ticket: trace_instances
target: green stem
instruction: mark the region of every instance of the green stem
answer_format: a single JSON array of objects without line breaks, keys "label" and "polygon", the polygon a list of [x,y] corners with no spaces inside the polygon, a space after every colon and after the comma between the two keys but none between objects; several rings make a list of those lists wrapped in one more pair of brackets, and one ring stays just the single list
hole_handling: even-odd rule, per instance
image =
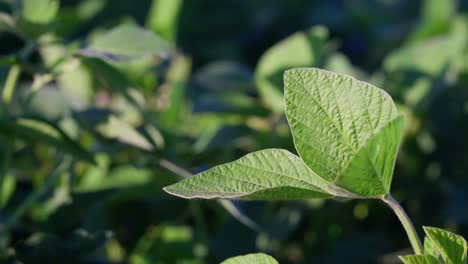
[{"label": "green stem", "polygon": [[389,193],[381,199],[392,209],[399,219],[404,228],[406,232],[413,249],[415,253],[419,255],[424,253],[423,247],[416,231],[413,224],[403,208]]},{"label": "green stem", "polygon": [[16,64],[11,67],[6,80],[5,84],[3,88],[3,93],[2,98],[6,108],[10,103],[15,89],[21,71],[21,67],[17,64]]},{"label": "green stem", "polygon": [[3,159],[1,163],[0,172],[0,210],[4,206],[3,202],[3,194],[4,182],[6,177],[8,173],[8,170],[10,166],[13,149],[13,142],[9,141],[5,143],[5,145]]}]

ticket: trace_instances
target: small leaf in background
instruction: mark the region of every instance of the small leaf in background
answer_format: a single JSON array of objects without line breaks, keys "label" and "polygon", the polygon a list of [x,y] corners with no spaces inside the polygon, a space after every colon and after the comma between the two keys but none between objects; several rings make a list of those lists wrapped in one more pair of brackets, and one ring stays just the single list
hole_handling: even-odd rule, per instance
[{"label": "small leaf in background", "polygon": [[438,259],[430,255],[410,255],[408,256],[400,257],[402,261],[406,264],[441,264]]},{"label": "small leaf in background", "polygon": [[7,137],[14,138],[16,137],[25,140],[38,142],[47,144],[53,147],[55,147],[72,155],[79,159],[94,163],[94,157],[77,142],[69,137],[63,130],[53,123],[41,119],[33,118],[19,118],[17,119],[0,119],[0,134]]},{"label": "small leaf in background", "polygon": [[254,254],[249,254],[247,255],[230,258],[222,262],[221,264],[278,264],[278,262],[272,257],[262,253],[258,253]]},{"label": "small leaf in background", "polygon": [[328,38],[328,32],[326,28],[319,26],[316,26],[305,32],[298,32],[276,44],[265,52],[258,62],[255,74],[255,81],[261,96],[265,103],[276,112],[280,112],[284,111],[284,98],[282,89],[283,85],[282,77],[285,70],[295,67],[302,67],[318,66],[322,63],[323,51],[324,47]]},{"label": "small leaf in background", "polygon": [[[47,68],[50,69],[48,74],[42,75],[48,81],[54,81],[57,88],[60,91],[64,101],[74,110],[81,110],[89,107],[92,100],[94,91],[91,73],[77,57],[69,57],[66,55],[70,53],[70,48],[63,44],[54,36],[48,35],[43,37],[40,39],[54,44],[51,44],[40,46],[39,52]],[[37,77],[41,75],[36,74],[34,81],[37,87],[32,88],[40,88]]]},{"label": "small leaf in background", "polygon": [[177,32],[178,20],[179,15],[183,4],[183,0],[153,0],[153,2],[148,17],[147,24],[146,22],[148,28],[159,34],[166,40],[172,43],[175,41]]},{"label": "small leaf in background", "polygon": [[124,143],[138,147],[145,150],[153,150],[153,145],[132,126],[124,121],[115,116],[111,115],[105,124],[98,125],[97,130],[102,133],[105,137],[109,138],[116,139]]},{"label": "small leaf in background", "polygon": [[147,184],[151,181],[152,177],[151,171],[137,168],[129,166],[122,166],[114,169],[109,172],[103,171],[99,171],[103,168],[94,168],[85,175],[83,177],[79,190],[81,192],[87,192],[104,190],[109,189],[121,189],[130,188]]},{"label": "small leaf in background", "polygon": [[349,76],[313,68],[299,68],[286,71],[285,76],[286,112],[292,132],[296,148],[299,154],[304,161],[317,175],[330,183],[330,188],[338,187],[359,196],[379,196],[387,194],[390,188],[396,156],[403,128],[403,118],[398,112],[390,96],[382,90],[369,84],[355,79]]},{"label": "small leaf in background", "polygon": [[0,32],[5,32],[3,31],[9,32],[13,32],[15,27],[15,20],[8,14],[1,12],[0,13]]},{"label": "small leaf in background", "polygon": [[169,44],[155,34],[138,26],[124,24],[112,29],[106,33],[96,38],[85,48],[80,51],[80,54],[90,57],[100,58],[105,60],[114,61],[129,60],[142,58],[148,56],[159,56],[163,57],[167,56],[170,50]]},{"label": "small leaf in background", "polygon": [[431,244],[435,247],[442,257],[447,264],[466,264],[467,260],[467,242],[463,237],[442,229],[431,227],[424,227],[424,230],[427,236],[427,239],[430,239],[432,243]]},{"label": "small leaf in background", "polygon": [[2,194],[0,198],[0,209],[4,208],[8,203],[9,200],[13,194],[15,190],[16,186],[16,181],[14,177],[9,174],[7,174],[3,180],[3,184],[2,189],[0,192]]},{"label": "small leaf in background", "polygon": [[58,13],[60,6],[59,0],[21,0],[22,8],[22,18],[31,23],[38,24],[47,24],[53,21]]},{"label": "small leaf in background", "polygon": [[132,263],[145,264],[160,263],[170,263],[176,259],[181,263],[193,263],[200,264],[195,255],[198,253],[196,249],[197,245],[194,240],[194,230],[188,226],[166,225],[161,225],[156,228],[150,228],[140,239],[133,250],[130,257]]},{"label": "small leaf in background", "polygon": [[103,87],[116,92],[125,94],[124,93],[130,88],[131,84],[127,77],[120,71],[105,61],[99,59],[93,58],[83,58],[82,62],[89,70],[92,74],[96,81]]},{"label": "small leaf in background", "polygon": [[425,0],[422,9],[422,19],[421,23],[411,38],[412,41],[417,40],[423,39],[437,34],[445,31],[449,28],[452,21],[456,14],[457,6],[457,0],[447,0],[443,1],[435,0]]},{"label": "small leaf in background", "polygon": [[363,77],[364,74],[356,67],[354,67],[349,59],[343,54],[337,52],[330,55],[327,59],[324,68],[331,71],[352,76],[358,79]]},{"label": "small leaf in background", "polygon": [[194,84],[204,90],[221,92],[232,91],[240,92],[251,91],[253,87],[253,73],[249,68],[241,64],[231,61],[217,61],[208,64],[200,68],[194,75]]},{"label": "small leaf in background", "polygon": [[167,82],[160,87],[159,94],[160,99],[159,104],[160,112],[158,115],[157,119],[160,125],[164,128],[169,129],[180,125],[179,121],[184,113],[185,114],[187,110],[186,96],[188,87],[188,82],[190,77],[192,66],[191,60],[187,57],[182,56],[178,56],[173,59],[167,73]]},{"label": "small leaf in background", "polygon": [[171,194],[185,198],[197,198],[212,199],[217,198],[255,200],[273,200],[330,197],[324,189],[327,184],[305,165],[301,159],[285,150],[275,149],[268,149],[249,154],[236,161],[218,166],[175,184],[167,187],[163,190]]},{"label": "small leaf in background", "polygon": [[[466,63],[464,57],[468,43],[468,32],[466,29],[468,25],[468,19],[463,16],[458,16],[451,19],[452,21],[447,29],[439,34],[408,42],[404,45],[390,53],[384,60],[384,69],[389,75],[391,81],[395,82],[394,86],[398,88],[395,92],[400,93],[403,97],[406,104],[414,106],[420,103],[423,99],[432,97],[443,92],[449,86],[455,81]],[[427,54],[433,54],[428,57]]]}]

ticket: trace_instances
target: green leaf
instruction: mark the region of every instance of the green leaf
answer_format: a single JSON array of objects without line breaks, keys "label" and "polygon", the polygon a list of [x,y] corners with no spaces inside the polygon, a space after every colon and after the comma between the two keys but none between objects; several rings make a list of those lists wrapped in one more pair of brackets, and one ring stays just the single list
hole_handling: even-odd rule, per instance
[{"label": "green leaf", "polygon": [[442,257],[440,254],[440,253],[437,248],[429,237],[425,237],[424,242],[424,253],[428,255],[430,255],[436,258],[442,262]]},{"label": "green leaf", "polygon": [[[384,69],[388,72],[393,73],[397,72],[410,71],[431,76],[435,76],[441,72],[448,65],[461,63],[462,57],[468,44],[468,33],[466,29],[468,22],[466,17],[461,16],[454,19],[450,31],[445,34],[418,41],[408,43],[390,53],[384,62]],[[427,56],[427,54],[432,54],[432,56]]]},{"label": "green leaf", "polygon": [[304,164],[300,158],[285,150],[277,149],[268,149],[249,154],[233,162],[217,166],[173,185],[164,188],[165,192],[184,198],[205,198],[203,199],[224,198],[250,200],[270,200],[310,198],[331,197],[324,189],[327,183],[317,176]]},{"label": "green leaf", "polygon": [[149,56],[165,56],[168,54],[170,47],[162,38],[149,31],[137,26],[124,24],[113,29],[101,36],[95,39],[84,49],[80,51],[81,54],[89,57],[95,57],[107,60],[113,61],[137,59]]},{"label": "green leaf", "polygon": [[221,264],[278,264],[278,262],[273,258],[272,257],[262,253],[258,253],[254,254],[251,254],[230,258],[222,262]]},{"label": "green leaf", "polygon": [[173,42],[175,41],[178,25],[177,23],[180,12],[182,8],[183,2],[182,0],[153,0],[153,2],[149,14],[148,13],[147,27],[156,32],[162,36],[167,40]]},{"label": "green leaf", "polygon": [[400,257],[401,260],[406,264],[440,264],[440,263],[437,258],[434,257],[430,255],[410,255],[408,256]]},{"label": "green leaf", "polygon": [[316,66],[321,63],[323,50],[328,36],[328,32],[326,28],[319,26],[310,29],[309,31],[296,33],[275,45],[265,52],[260,59],[255,72],[255,81],[258,87],[261,96],[265,103],[276,112],[284,112],[284,104],[282,76],[284,71],[293,67],[310,66]]},{"label": "green leaf", "polygon": [[462,237],[442,229],[430,227],[423,227],[428,239],[430,239],[433,244],[437,249],[444,259],[447,264],[466,264],[467,258],[467,244],[466,240]]},{"label": "green leaf", "polygon": [[22,11],[21,9],[23,19],[30,23],[41,24],[47,24],[53,21],[58,13],[60,6],[60,2],[57,0],[23,0],[22,3]]},{"label": "green leaf", "polygon": [[15,22],[13,18],[8,14],[1,12],[0,13],[0,32],[4,32],[5,31],[10,32],[14,32],[15,30]]},{"label": "green leaf", "polygon": [[124,143],[149,151],[153,150],[153,145],[132,126],[121,119],[113,115],[112,114],[109,118],[107,123],[99,125],[97,129],[101,133],[108,138],[116,139]]},{"label": "green leaf", "polygon": [[72,139],[58,126],[50,122],[37,118],[19,118],[15,119],[0,119],[0,134],[12,138],[20,138],[24,140],[41,142],[57,148],[70,154],[78,158],[89,162],[94,163],[94,157],[78,143]]},{"label": "green leaf", "polygon": [[[384,195],[389,192],[396,155],[403,129],[403,117],[398,112],[390,96],[382,90],[368,83],[357,80],[349,76],[313,68],[300,68],[285,71],[286,114],[292,131],[296,149],[306,164],[319,176],[329,183],[329,189],[333,190],[338,189],[337,195],[342,196],[376,197]],[[342,189],[350,193],[341,193]]]},{"label": "green leaf", "polygon": [[423,39],[427,37],[432,36],[445,31],[449,28],[452,21],[456,14],[457,6],[457,0],[448,0],[444,1],[434,0],[425,0],[422,10],[422,20],[420,25],[417,29],[415,33],[413,33],[412,40],[416,40]]},{"label": "green leaf", "polygon": [[157,118],[160,126],[164,128],[169,129],[180,125],[181,116],[187,108],[186,95],[192,66],[192,62],[189,58],[182,56],[176,56],[172,60],[166,76],[167,80],[161,89],[161,97],[165,99],[160,113],[158,113]]},{"label": "green leaf", "polygon": [[12,175],[8,174],[7,174],[3,180],[4,181],[3,184],[1,192],[0,201],[0,209],[5,207],[15,191],[16,187],[16,180]]}]

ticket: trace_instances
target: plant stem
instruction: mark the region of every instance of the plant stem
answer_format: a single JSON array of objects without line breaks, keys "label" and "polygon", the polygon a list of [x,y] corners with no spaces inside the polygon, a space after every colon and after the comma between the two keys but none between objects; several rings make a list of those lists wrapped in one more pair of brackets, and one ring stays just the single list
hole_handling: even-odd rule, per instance
[{"label": "plant stem", "polygon": [[21,71],[21,67],[17,64],[14,64],[10,69],[5,84],[3,88],[3,93],[2,98],[6,108],[10,103],[15,89]]},{"label": "plant stem", "polygon": [[3,160],[1,163],[0,170],[0,210],[4,206],[3,201],[3,194],[4,182],[6,177],[8,173],[8,169],[9,169],[13,152],[13,142],[9,141],[5,143],[4,151]]},{"label": "plant stem", "polygon": [[382,199],[394,212],[396,214],[404,228],[414,251],[418,255],[423,254],[424,250],[420,240],[416,231],[413,224],[403,208],[390,194],[384,195]]}]

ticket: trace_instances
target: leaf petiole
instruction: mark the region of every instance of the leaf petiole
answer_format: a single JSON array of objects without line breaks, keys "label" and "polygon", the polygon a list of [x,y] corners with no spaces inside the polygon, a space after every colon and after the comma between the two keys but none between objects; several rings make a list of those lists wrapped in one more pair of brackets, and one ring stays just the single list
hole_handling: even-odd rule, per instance
[{"label": "leaf petiole", "polygon": [[397,216],[406,232],[415,254],[420,255],[424,253],[423,247],[416,231],[413,224],[403,208],[391,195],[392,194],[387,194],[381,198],[394,212]]}]

